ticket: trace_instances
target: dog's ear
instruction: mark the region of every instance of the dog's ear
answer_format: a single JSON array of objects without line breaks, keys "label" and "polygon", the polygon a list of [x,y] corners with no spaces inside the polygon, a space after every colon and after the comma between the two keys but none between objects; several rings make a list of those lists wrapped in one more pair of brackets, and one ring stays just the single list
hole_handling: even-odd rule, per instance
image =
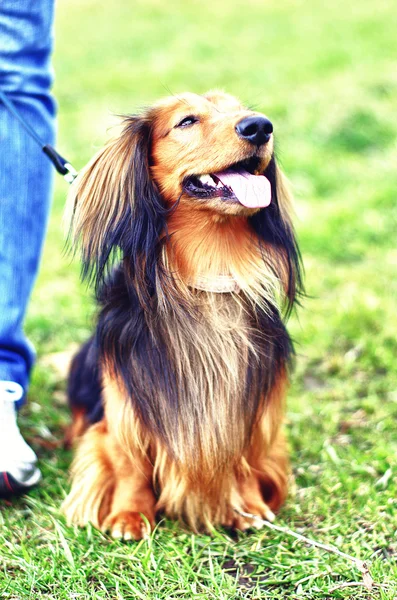
[{"label": "dog's ear", "polygon": [[156,186],[150,175],[151,119],[132,116],[124,119],[122,131],[119,136],[109,142],[103,149],[99,151],[81,172],[72,186],[68,200],[71,241],[81,247],[83,262],[83,276],[94,280],[98,289],[115,258],[128,260],[129,275],[142,290],[148,290],[155,285],[156,269],[161,234],[164,230],[166,211]]},{"label": "dog's ear", "polygon": [[298,295],[303,292],[302,275],[302,266],[300,253],[291,219],[292,213],[292,197],[287,179],[278,166],[274,155],[264,173],[270,182],[272,193],[272,199],[271,204],[251,217],[250,221],[259,238],[270,250],[269,260],[271,264],[269,265],[284,282],[287,304],[287,313],[289,313]]}]

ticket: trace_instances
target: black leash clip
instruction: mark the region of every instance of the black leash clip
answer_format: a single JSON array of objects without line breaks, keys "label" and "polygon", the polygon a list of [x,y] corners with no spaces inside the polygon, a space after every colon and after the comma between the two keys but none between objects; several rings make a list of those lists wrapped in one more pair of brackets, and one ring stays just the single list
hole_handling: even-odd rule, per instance
[{"label": "black leash clip", "polygon": [[47,144],[42,147],[43,152],[46,154],[53,164],[58,173],[60,173],[69,184],[73,183],[78,174],[72,165],[65,159],[51,146],[51,145]]}]

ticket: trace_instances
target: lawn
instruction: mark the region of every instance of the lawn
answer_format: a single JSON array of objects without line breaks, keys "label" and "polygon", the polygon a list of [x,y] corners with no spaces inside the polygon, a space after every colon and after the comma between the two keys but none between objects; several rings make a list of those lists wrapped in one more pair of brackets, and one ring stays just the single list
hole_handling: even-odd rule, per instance
[{"label": "lawn", "polygon": [[69,418],[65,400],[65,382],[55,366],[58,352],[68,351],[89,336],[95,311],[90,291],[79,283],[79,263],[65,254],[62,220],[67,184],[59,177],[40,276],[31,302],[26,329],[38,352],[38,361],[20,425],[39,455],[44,480],[28,497],[0,505],[0,591],[3,599],[138,599],[397,598],[397,359],[397,209],[396,198],[397,70],[392,56],[396,28],[394,0],[323,3],[319,0],[248,0],[244,2],[194,2],[59,0],[56,12],[55,92],[59,105],[59,150],[79,169],[105,140],[117,114],[133,112],[161,96],[187,90],[201,92],[218,86],[265,112],[274,123],[279,158],[295,189],[296,225],[306,269],[307,297],[288,325],[296,341],[297,359],[288,402],[287,433],[291,449],[294,480],[287,503],[278,516],[277,523],[368,561],[376,585],[371,593],[360,585],[361,575],[350,562],[268,529],[234,536],[221,530],[212,537],[193,535],[175,522],[161,522],[148,541],[130,544],[114,541],[94,529],[68,528],[58,508],[68,489],[67,472],[72,453],[55,447]]}]

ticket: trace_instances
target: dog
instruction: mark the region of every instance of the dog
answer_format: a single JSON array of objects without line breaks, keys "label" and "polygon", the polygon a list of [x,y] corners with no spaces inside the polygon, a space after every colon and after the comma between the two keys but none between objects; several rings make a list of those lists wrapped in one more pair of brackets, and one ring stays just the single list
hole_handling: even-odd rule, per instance
[{"label": "dog", "polygon": [[72,487],[62,507],[68,522],[83,526],[90,523],[117,538],[138,540],[154,527],[158,513],[180,519],[195,531],[209,531],[218,526],[247,529],[253,522],[235,511],[246,511],[271,520],[286,498],[289,472],[286,444],[282,431],[284,402],[293,347],[284,322],[302,291],[301,260],[291,220],[290,192],[275,159],[273,125],[266,116],[244,107],[237,99],[218,90],[202,95],[186,93],[164,99],[141,114],[124,118],[121,133],[107,144],[81,172],[70,192],[69,203],[71,240],[82,252],[83,276],[94,283],[100,308],[95,334],[72,360],[68,392],[73,418],[68,440],[77,447],[71,470]]}]

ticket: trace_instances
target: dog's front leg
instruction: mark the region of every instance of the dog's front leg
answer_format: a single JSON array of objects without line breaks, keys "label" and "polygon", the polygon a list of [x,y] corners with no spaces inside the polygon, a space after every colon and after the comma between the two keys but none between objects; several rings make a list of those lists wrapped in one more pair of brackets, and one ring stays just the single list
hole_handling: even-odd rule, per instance
[{"label": "dog's front leg", "polygon": [[152,529],[155,523],[155,505],[156,501],[153,490],[153,467],[147,454],[148,450],[148,444],[142,442],[142,433],[139,423],[132,410],[128,399],[115,378],[105,372],[103,383],[103,392],[105,411],[109,435],[109,444],[107,450],[113,473],[114,483],[112,500],[109,513],[101,524],[101,530],[110,532],[113,537],[118,538],[140,540],[147,532],[147,527],[142,515],[146,518]]},{"label": "dog's front leg", "polygon": [[[283,503],[287,495],[288,477],[289,473],[287,456],[284,438],[280,433],[268,452],[256,457],[248,466],[248,472],[239,478],[237,487],[241,500],[240,509],[266,520],[273,521],[275,517],[273,511],[277,511]],[[258,522],[241,516],[235,516],[234,527],[243,530],[253,526],[258,528]]]},{"label": "dog's front leg", "polygon": [[109,532],[115,538],[132,539],[139,540],[148,532],[145,517],[149,523],[151,529],[155,525],[155,498],[152,486],[152,466],[147,458],[143,455],[131,456],[125,453],[117,442],[112,441],[109,453],[112,462],[115,482],[110,512],[103,522],[101,529]]},{"label": "dog's front leg", "polygon": [[127,452],[108,429],[107,422],[103,420],[95,425],[91,426],[78,442],[76,456],[72,466],[72,488],[63,505],[63,510],[69,523],[84,526],[90,523],[104,531],[110,531],[113,536],[126,539],[141,539],[145,532],[145,522],[141,515],[145,515],[151,526],[154,526],[155,499],[152,487],[152,466],[144,453],[136,449],[134,453]]},{"label": "dog's front leg", "polygon": [[[237,488],[241,500],[240,509],[270,521],[274,519],[273,511],[276,512],[284,502],[288,492],[289,465],[287,448],[282,429],[284,399],[287,382],[286,375],[282,374],[278,379],[267,399],[266,408],[253,433],[250,446],[246,456],[246,467],[237,479]],[[258,526],[258,522],[254,522],[250,519],[239,516],[235,518],[234,526],[239,529],[245,529],[252,526]]]}]

